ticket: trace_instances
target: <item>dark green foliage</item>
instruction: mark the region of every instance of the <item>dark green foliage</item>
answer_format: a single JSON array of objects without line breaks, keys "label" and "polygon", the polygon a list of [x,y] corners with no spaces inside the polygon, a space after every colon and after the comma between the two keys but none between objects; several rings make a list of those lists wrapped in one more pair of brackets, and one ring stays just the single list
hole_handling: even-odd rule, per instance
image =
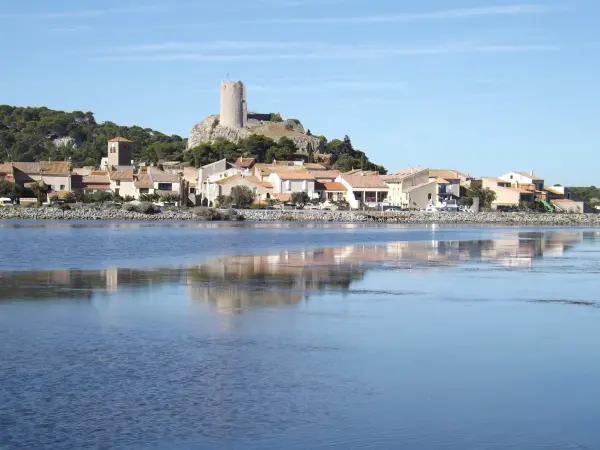
[{"label": "dark green foliage", "polygon": [[571,192],[575,198],[577,197],[590,204],[593,206],[600,205],[600,189],[594,186],[589,187],[571,187],[567,188],[567,191]]},{"label": "dark green foliage", "polygon": [[[286,161],[297,158],[298,149],[291,139],[283,137],[277,142],[268,137],[260,135],[252,135],[236,144],[226,141],[217,141],[213,143],[205,143],[190,149],[184,155],[184,160],[198,167],[223,159],[233,162],[241,156],[254,156],[259,163],[270,163],[274,160]],[[386,169],[382,166],[372,163],[362,151],[353,148],[351,141],[347,136],[342,140],[334,140],[328,143],[325,137],[321,136],[320,140],[324,143],[325,153],[332,154],[331,163],[333,167],[345,172],[355,169],[360,169],[379,172],[381,174],[387,174]],[[308,156],[309,161],[313,160],[314,156],[311,152]]]},{"label": "dark green foliage", "polygon": [[[74,167],[99,164],[100,160],[107,153],[107,141],[113,137],[120,136],[133,141],[133,153],[134,159],[146,162],[155,162],[159,160],[181,160],[186,147],[186,140],[176,135],[169,136],[148,128],[120,126],[111,122],[97,123],[92,112],[67,112],[51,110],[45,107],[16,107],[0,104],[0,161],[20,161],[27,162],[45,160],[65,160],[70,158]],[[53,141],[59,138],[72,138],[73,145],[55,145]]]},{"label": "dark green foliage", "polygon": [[18,198],[22,197],[23,190],[19,186],[14,183],[7,181],[0,180],[0,197],[5,197],[9,198],[14,202]]},{"label": "dark green foliage", "polygon": [[65,202],[66,203],[74,203],[78,200],[77,199],[76,195],[72,192],[68,192],[64,195],[63,199]]},{"label": "dark green foliage", "polygon": [[156,193],[149,193],[147,194],[140,194],[139,199],[142,202],[148,202],[152,203],[153,202],[157,202],[160,200],[160,196]]},{"label": "dark green foliage", "polygon": [[232,204],[242,208],[246,208],[250,206],[254,201],[254,195],[252,191],[248,187],[244,186],[236,186],[231,189],[230,197],[231,197]]},{"label": "dark green foliage", "polygon": [[[496,193],[489,188],[485,188],[478,187],[471,189],[470,188],[466,195],[472,199],[475,198],[479,198],[479,205],[481,209],[490,209],[492,204],[496,199]],[[471,200],[471,205],[473,203]]]},{"label": "dark green foliage", "polygon": [[329,142],[322,135],[319,139],[324,143],[325,153],[332,155],[331,159],[331,163],[335,169],[345,172],[355,169],[359,169],[371,171],[376,171],[382,174],[386,174],[387,170],[382,166],[372,163],[368,158],[364,152],[354,148],[349,137],[345,136],[343,140],[335,139]]},{"label": "dark green foliage", "polygon": [[95,191],[97,192],[88,193],[83,196],[83,201],[86,203],[102,203],[112,201],[114,197],[113,193],[108,191]]},{"label": "dark green foliage", "polygon": [[290,202],[295,205],[302,207],[308,203],[310,202],[310,198],[306,192],[293,192],[291,196]]},{"label": "dark green foliage", "polygon": [[143,202],[135,206],[135,211],[136,211],[143,214],[154,214],[159,212],[159,210],[156,206],[151,203],[147,202]]},{"label": "dark green foliage", "polygon": [[283,121],[282,117],[280,113],[271,113],[270,116],[270,121],[273,122],[281,122]]}]

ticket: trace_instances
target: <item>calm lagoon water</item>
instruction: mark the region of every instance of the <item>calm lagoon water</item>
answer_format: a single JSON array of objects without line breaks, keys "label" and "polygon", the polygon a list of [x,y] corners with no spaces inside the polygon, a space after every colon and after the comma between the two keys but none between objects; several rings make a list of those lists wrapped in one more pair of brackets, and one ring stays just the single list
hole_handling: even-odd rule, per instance
[{"label": "calm lagoon water", "polygon": [[599,323],[600,231],[583,229],[382,227],[319,225],[234,225],[0,222],[0,449],[413,449],[417,450],[514,449],[600,449],[600,396]]}]

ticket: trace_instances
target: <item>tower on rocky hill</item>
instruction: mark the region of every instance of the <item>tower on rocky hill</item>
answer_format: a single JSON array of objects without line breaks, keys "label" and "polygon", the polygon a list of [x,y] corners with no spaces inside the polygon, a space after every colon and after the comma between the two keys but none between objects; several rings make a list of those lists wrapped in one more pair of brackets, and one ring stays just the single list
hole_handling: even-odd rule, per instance
[{"label": "tower on rocky hill", "polygon": [[232,81],[223,81],[221,84],[220,111],[219,125],[231,128],[241,128],[245,126],[247,122],[247,111],[245,87],[241,81],[234,82]]}]

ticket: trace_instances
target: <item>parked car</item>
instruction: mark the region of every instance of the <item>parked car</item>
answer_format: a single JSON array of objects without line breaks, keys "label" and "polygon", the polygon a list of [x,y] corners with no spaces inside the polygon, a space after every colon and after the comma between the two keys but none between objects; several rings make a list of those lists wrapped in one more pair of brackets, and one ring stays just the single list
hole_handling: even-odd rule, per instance
[{"label": "parked car", "polygon": [[308,210],[316,210],[320,209],[320,205],[310,204],[306,204],[303,209]]},{"label": "parked car", "polygon": [[400,212],[402,211],[401,208],[396,207],[392,207],[387,209],[386,208],[385,212]]},{"label": "parked car", "polygon": [[0,205],[3,206],[13,206],[13,203],[11,199],[9,198],[0,198]]}]

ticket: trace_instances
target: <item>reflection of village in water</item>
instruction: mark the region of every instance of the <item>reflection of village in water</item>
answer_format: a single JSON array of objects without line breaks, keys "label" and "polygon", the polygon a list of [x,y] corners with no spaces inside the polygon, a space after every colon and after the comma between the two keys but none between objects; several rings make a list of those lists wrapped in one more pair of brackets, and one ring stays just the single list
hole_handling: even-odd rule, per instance
[{"label": "reflection of village in water", "polygon": [[284,251],[264,256],[242,256],[217,258],[200,265],[183,268],[136,269],[114,268],[98,271],[68,270],[0,273],[0,300],[73,299],[90,299],[96,294],[114,293],[130,290],[152,289],[166,283],[187,285],[187,291],[192,301],[205,303],[221,313],[242,312],[252,307],[295,304],[317,292],[324,291],[343,292],[349,290],[352,283],[363,278],[367,270],[386,269],[422,269],[455,265],[470,261],[495,262],[509,268],[528,268],[534,266],[536,260],[545,256],[559,256],[584,239],[598,238],[600,232],[552,231],[507,233],[495,240],[445,241],[412,241],[373,245],[350,246],[338,248],[298,251]]}]

